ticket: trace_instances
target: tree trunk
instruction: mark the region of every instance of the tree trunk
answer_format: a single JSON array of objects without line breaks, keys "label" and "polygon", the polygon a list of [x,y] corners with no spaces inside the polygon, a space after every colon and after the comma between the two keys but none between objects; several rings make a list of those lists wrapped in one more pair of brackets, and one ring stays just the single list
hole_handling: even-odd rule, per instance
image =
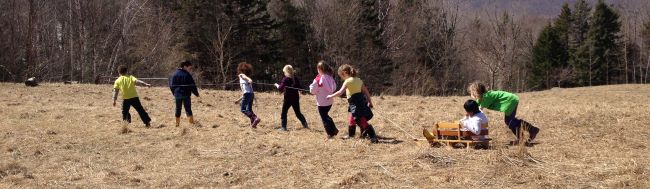
[{"label": "tree trunk", "polygon": [[[637,83],[636,80],[636,67],[637,67],[636,63],[637,61],[632,61],[632,81],[633,83]],[[638,34],[636,29],[637,27],[637,19],[638,18],[634,17],[634,42],[638,42],[639,40],[639,34]],[[639,60],[638,60],[640,63],[643,59],[643,42],[641,42],[639,46],[640,46],[639,51]]]},{"label": "tree trunk", "polygon": [[76,0],[76,9],[78,18],[77,22],[78,28],[78,37],[79,37],[77,41],[79,48],[79,70],[80,68],[79,81],[80,83],[84,82],[84,67],[86,58],[85,38],[84,19],[84,15],[82,15],[82,11],[81,2],[84,2],[82,1]]},{"label": "tree trunk", "polygon": [[645,74],[644,79],[645,77],[644,83],[648,83],[648,69],[650,69],[650,53],[648,53],[648,59],[645,60],[649,62],[647,64],[646,62],[645,69]]},{"label": "tree trunk", "polygon": [[592,86],[592,60],[591,53],[590,51],[589,60],[589,67],[588,72],[589,86]]},{"label": "tree trunk", "polygon": [[[623,53],[625,64],[625,84],[631,83],[630,82],[630,78],[628,74],[627,61],[627,45],[628,37],[630,36],[623,36]],[[630,33],[630,24],[629,20],[626,15],[625,22],[626,20],[625,24],[626,28],[625,33],[628,34]]]},{"label": "tree trunk", "polygon": [[[28,77],[35,73],[33,71],[35,67],[33,57],[33,40],[35,20],[35,14],[34,0],[29,0],[28,3],[29,7],[28,20],[28,28],[25,49],[26,47],[25,57],[26,69],[23,68],[23,73],[24,71],[23,77]],[[24,78],[16,78],[19,79],[26,79]]]},{"label": "tree trunk", "polygon": [[69,52],[70,64],[70,73],[69,80],[72,81],[74,77],[73,76],[75,62],[74,64],[74,43],[73,39],[72,20],[72,12],[73,14],[72,0],[68,0],[69,4],[69,15],[68,26],[69,34],[68,32],[69,40],[69,48],[70,54]]},{"label": "tree trunk", "polygon": [[[16,44],[16,39],[15,24],[17,19],[16,17],[17,13],[16,9],[17,9],[15,0],[13,0],[12,3],[11,7],[15,7],[12,10],[12,17],[10,26],[10,44]],[[16,71],[15,67],[17,67],[16,57],[17,51],[13,48],[9,48],[10,52],[9,53],[9,58],[10,62],[14,65],[10,68],[7,69],[9,69],[16,74],[15,71]],[[17,80],[16,75],[13,75],[13,78],[10,79],[17,82]]]}]

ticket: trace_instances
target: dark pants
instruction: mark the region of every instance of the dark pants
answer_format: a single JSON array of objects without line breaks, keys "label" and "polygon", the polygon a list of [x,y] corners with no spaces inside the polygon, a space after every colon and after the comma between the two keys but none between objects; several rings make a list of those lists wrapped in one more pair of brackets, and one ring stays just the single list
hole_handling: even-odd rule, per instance
[{"label": "dark pants", "polygon": [[306,122],[306,120],[304,116],[301,112],[300,110],[300,106],[299,101],[289,101],[285,100],[283,103],[281,115],[282,128],[287,128],[287,115],[289,108],[293,108],[295,114],[300,121],[302,123],[303,127],[307,127]]},{"label": "dark pants", "polygon": [[326,133],[330,136],[334,136],[335,135],[339,132],[335,125],[334,121],[333,120],[328,114],[328,113],[331,109],[332,106],[331,105],[329,106],[318,106],[318,111],[323,122]]},{"label": "dark pants", "polygon": [[151,120],[149,116],[141,104],[141,103],[138,97],[134,97],[136,98],[124,99],[123,101],[122,108],[122,112],[123,120],[129,122],[127,123],[131,123],[131,116],[129,112],[131,106],[135,107],[134,108],[138,113],[141,119],[145,124],[149,124]]},{"label": "dark pants", "polygon": [[252,93],[244,93],[243,96],[243,98],[241,102],[241,107],[240,111],[248,117],[250,118],[251,123],[257,118],[252,109],[253,105],[254,98],[254,94]]},{"label": "dark pants", "polygon": [[182,108],[183,107],[185,108],[186,114],[187,116],[191,116],[193,115],[191,107],[191,97],[184,97],[182,98],[178,98],[174,101],[176,102],[175,117],[180,117]]},{"label": "dark pants", "polygon": [[[515,107],[515,108],[511,114],[509,115],[505,115],[504,120],[505,123],[509,128],[514,135],[516,135],[516,136],[518,139],[520,135],[519,130],[522,124],[523,120],[516,118],[517,107]],[[527,132],[531,133],[530,132],[539,129],[529,124],[528,126],[524,128]]]}]

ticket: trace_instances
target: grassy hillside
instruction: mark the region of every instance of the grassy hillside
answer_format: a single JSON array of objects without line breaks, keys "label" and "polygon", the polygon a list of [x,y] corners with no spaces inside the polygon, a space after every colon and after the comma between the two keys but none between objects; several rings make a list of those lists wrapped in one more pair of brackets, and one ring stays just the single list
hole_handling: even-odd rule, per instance
[{"label": "grassy hillside", "polygon": [[[412,188],[451,187],[526,188],[625,187],[640,188],[650,185],[650,152],[648,144],[650,117],[650,85],[625,85],[553,90],[521,94],[520,117],[537,124],[542,130],[536,146],[523,149],[506,145],[513,137],[502,122],[502,113],[488,111],[493,148],[489,150],[472,150],[429,147],[425,142],[415,141],[411,137],[419,138],[423,127],[430,128],[435,121],[459,119],[463,112],[461,104],[469,97],[432,97],[390,96],[374,97],[376,117],[371,122],[383,138],[381,144],[371,144],[366,140],[326,139],[312,96],[302,96],[302,109],[313,129],[300,129],[299,123],[290,112],[290,132],[277,133],[280,121],[281,95],[271,93],[257,93],[259,103],[254,109],[263,120],[259,129],[253,130],[246,126],[247,120],[233,103],[239,94],[234,92],[202,90],[202,97],[193,99],[195,113],[201,127],[192,127],[185,120],[180,128],[174,127],[172,98],[167,88],[138,88],[141,100],[153,119],[153,128],[145,129],[133,109],[134,122],[125,134],[121,121],[120,108],[111,106],[109,85],[75,85],[47,84],[33,88],[7,83],[0,85],[0,115],[0,188],[30,187],[35,188],[161,187],[304,188]],[[341,131],[345,133],[346,103],[338,99],[331,113]]]}]

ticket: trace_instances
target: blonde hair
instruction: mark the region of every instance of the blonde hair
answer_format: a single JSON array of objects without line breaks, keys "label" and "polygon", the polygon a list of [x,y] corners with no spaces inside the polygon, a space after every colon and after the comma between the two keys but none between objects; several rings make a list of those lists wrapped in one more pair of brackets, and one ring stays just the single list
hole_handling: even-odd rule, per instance
[{"label": "blonde hair", "polygon": [[470,95],[475,97],[477,98],[481,98],[487,91],[487,87],[482,83],[478,81],[477,81],[470,83],[470,84],[467,89],[467,91]]},{"label": "blonde hair", "polygon": [[341,74],[345,74],[350,76],[351,77],[357,77],[358,73],[358,71],[348,64],[343,64],[345,65],[340,66],[338,70],[338,73]]},{"label": "blonde hair", "polygon": [[332,69],[325,61],[321,60],[322,61],[319,61],[317,65],[317,69],[321,70],[322,72],[326,74],[331,75],[333,74],[333,70]]},{"label": "blonde hair", "polygon": [[283,68],[283,72],[286,74],[291,75],[289,76],[294,76],[295,72],[294,68],[290,65],[285,65]]}]

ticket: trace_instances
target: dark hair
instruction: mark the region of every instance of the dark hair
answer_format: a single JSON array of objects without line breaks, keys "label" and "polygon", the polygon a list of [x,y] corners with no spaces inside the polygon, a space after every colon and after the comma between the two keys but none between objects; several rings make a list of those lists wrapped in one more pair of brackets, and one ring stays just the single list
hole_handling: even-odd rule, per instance
[{"label": "dark hair", "polygon": [[127,73],[128,68],[126,66],[122,65],[118,67],[118,73],[121,75],[126,75]]},{"label": "dark hair", "polygon": [[479,105],[475,100],[468,100],[464,103],[464,107],[465,111],[470,113],[475,114],[480,112]]},{"label": "dark hair", "polygon": [[189,67],[187,66],[192,66],[192,62],[188,61],[184,61],[180,63],[180,68]]},{"label": "dark hair", "polygon": [[317,69],[319,69],[325,73],[325,74],[332,75],[333,77],[333,72],[332,68],[324,61],[323,60],[319,61],[317,65]]},{"label": "dark hair", "polygon": [[252,65],[245,62],[240,62],[237,68],[238,75],[239,74],[244,74],[248,76],[252,75],[253,71],[253,69]]},{"label": "dark hair", "polygon": [[344,73],[350,76],[351,77],[357,77],[358,73],[358,71],[348,64],[343,64],[345,65],[340,66],[338,70],[339,75],[340,74]]}]

